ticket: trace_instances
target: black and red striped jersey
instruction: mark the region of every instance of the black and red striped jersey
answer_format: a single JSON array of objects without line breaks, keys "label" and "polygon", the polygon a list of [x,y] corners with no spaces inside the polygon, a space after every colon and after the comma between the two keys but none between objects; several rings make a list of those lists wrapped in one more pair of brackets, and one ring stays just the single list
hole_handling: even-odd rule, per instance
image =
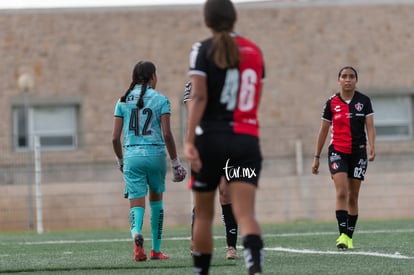
[{"label": "black and red striped jersey", "polygon": [[341,98],[339,93],[332,96],[327,100],[323,110],[322,119],[330,122],[331,126],[331,139],[330,144],[332,144],[337,151],[348,154],[352,153],[352,148],[359,148],[366,145],[365,121],[366,117],[374,114],[370,98],[362,93],[356,91],[351,101],[348,103]]},{"label": "black and red striped jersey", "polygon": [[232,131],[238,134],[246,134],[255,136],[259,136],[259,124],[257,116],[259,102],[262,83],[265,77],[264,61],[261,51],[257,45],[251,41],[233,33],[231,33],[239,47],[241,59],[239,68],[231,69],[221,69],[216,66],[213,60],[212,49],[213,45],[212,38],[193,44],[190,56],[190,62],[189,75],[199,75],[207,77],[208,102],[200,124],[203,131]]}]

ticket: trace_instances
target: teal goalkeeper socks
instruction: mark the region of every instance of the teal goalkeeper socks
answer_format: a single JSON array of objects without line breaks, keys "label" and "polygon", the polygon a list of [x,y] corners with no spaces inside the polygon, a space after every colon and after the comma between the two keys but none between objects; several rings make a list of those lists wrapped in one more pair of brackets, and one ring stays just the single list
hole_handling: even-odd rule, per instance
[{"label": "teal goalkeeper socks", "polygon": [[161,199],[160,201],[156,201],[154,202],[150,201],[151,216],[150,221],[151,219],[152,244],[153,251],[160,252],[160,250],[162,239],[163,225],[164,213],[163,206],[163,202]]},{"label": "teal goalkeeper socks", "polygon": [[133,239],[136,234],[140,234],[142,231],[142,227],[145,210],[144,208],[140,207],[132,207],[134,208],[130,208],[129,220],[130,224],[130,229],[132,237]]}]

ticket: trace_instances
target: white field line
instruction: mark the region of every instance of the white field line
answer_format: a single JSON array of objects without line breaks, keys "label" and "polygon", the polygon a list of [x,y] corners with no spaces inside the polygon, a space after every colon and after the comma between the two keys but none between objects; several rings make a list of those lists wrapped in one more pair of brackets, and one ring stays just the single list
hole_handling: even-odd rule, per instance
[{"label": "white field line", "polygon": [[[304,249],[297,249],[281,247],[265,247],[265,251],[274,251],[290,253],[307,254],[324,254],[337,255],[341,254],[354,255],[361,255],[377,257],[399,259],[414,259],[414,257],[402,255],[398,252],[391,254],[381,253],[377,252],[361,251],[327,251]],[[99,243],[122,242],[128,242],[132,240],[128,238],[117,239],[109,239],[87,240],[64,240],[48,241],[26,242],[20,242],[19,245],[35,245],[54,244]],[[308,236],[331,235],[336,235],[336,233],[330,232],[308,232],[306,233],[292,233],[270,234],[266,234],[262,237],[295,237]],[[382,230],[362,231],[358,231],[358,234],[372,234],[395,233],[413,233],[414,229],[397,229],[395,230]],[[164,238],[163,241],[176,241],[189,240],[189,237],[173,237],[169,238]],[[223,239],[225,236],[214,236],[214,239]],[[5,254],[0,256],[0,258],[8,256],[9,255]]]},{"label": "white field line", "polygon": [[280,247],[275,247],[273,248],[265,248],[266,251],[274,251],[291,253],[308,254],[315,254],[322,255],[320,254],[341,255],[339,254],[344,255],[344,254],[349,255],[362,255],[369,256],[386,258],[403,259],[414,259],[414,257],[413,257],[402,255],[398,252],[396,252],[393,254],[389,254],[376,252],[360,251],[356,252],[348,250],[346,251],[324,251],[305,249],[296,249]]},{"label": "white field line", "polygon": [[[20,242],[17,244],[24,245],[32,245],[55,244],[64,244],[87,243],[99,243],[122,242],[128,242],[132,240],[129,238],[125,238],[119,239],[102,239],[80,240],[60,240],[50,241]],[[308,232],[304,233],[291,233],[269,234],[264,234],[263,236],[264,238],[269,237],[293,237],[310,236],[333,235],[337,235],[337,232]],[[394,230],[383,230],[357,231],[358,234],[382,234],[387,233],[385,234],[396,233],[413,233],[414,229],[398,229]],[[174,241],[189,240],[191,237],[170,237],[168,238],[163,238],[163,240],[167,241]],[[214,239],[223,239],[225,236],[214,236]],[[145,239],[151,240],[151,238],[147,238]]]},{"label": "white field line", "polygon": [[[265,236],[272,237],[289,237],[308,236],[312,236],[331,235],[335,235],[339,234],[336,232],[307,232],[305,233],[291,233],[271,234],[267,234],[263,236],[267,237]],[[357,234],[377,234],[404,233],[414,233],[414,228],[412,229],[405,229],[385,230],[359,230],[355,233]]]}]

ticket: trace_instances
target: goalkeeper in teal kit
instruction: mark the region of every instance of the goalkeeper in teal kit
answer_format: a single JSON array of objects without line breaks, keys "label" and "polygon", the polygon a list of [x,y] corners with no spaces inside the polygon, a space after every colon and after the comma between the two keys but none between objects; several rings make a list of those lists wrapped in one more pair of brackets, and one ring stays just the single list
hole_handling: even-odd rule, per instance
[{"label": "goalkeeper in teal kit", "polygon": [[[143,245],[144,239],[142,233],[143,220],[145,211],[146,196],[149,192],[149,203],[151,214],[152,248],[150,252],[150,260],[164,260],[170,258],[160,250],[162,238],[164,212],[163,207],[163,193],[165,189],[165,179],[167,171],[166,151],[168,151],[174,176],[173,181],[183,181],[186,175],[186,171],[181,164],[177,155],[175,143],[170,127],[170,117],[171,109],[169,99],[156,90],[157,78],[155,65],[148,61],[140,61],[135,65],[132,76],[132,81],[128,89],[116,104],[114,115],[114,126],[112,136],[113,148],[117,158],[119,167],[123,174],[125,185],[124,197],[130,201],[130,213],[129,217],[131,233],[133,239],[134,250],[133,261],[145,261],[147,257]],[[121,144],[121,134],[123,134],[123,141]]]}]

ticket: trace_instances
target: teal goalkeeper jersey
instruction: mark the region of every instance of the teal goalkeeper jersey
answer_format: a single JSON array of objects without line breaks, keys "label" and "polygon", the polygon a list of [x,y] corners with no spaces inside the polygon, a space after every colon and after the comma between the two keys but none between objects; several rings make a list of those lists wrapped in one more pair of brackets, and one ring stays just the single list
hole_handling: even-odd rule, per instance
[{"label": "teal goalkeeper jersey", "polygon": [[143,97],[144,107],[138,110],[137,103],[141,89],[141,85],[137,85],[128,95],[125,102],[118,101],[115,106],[114,117],[123,117],[123,140],[124,156],[127,157],[133,155],[140,156],[161,155],[165,155],[165,142],[163,138],[161,126],[161,115],[171,113],[171,107],[168,98],[152,88],[148,87]]}]

